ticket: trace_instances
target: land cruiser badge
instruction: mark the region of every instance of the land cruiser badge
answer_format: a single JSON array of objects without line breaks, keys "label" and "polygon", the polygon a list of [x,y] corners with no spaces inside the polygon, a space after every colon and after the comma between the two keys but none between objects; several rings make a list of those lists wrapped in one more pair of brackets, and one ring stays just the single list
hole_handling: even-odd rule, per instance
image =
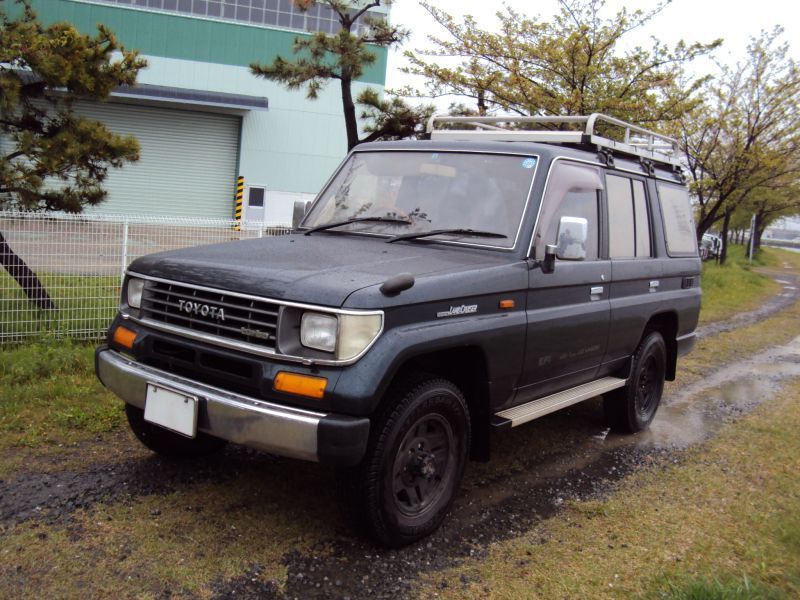
[{"label": "land cruiser badge", "polygon": [[469,314],[476,313],[478,309],[477,303],[472,305],[450,306],[449,311],[441,311],[436,314],[437,318],[441,318],[448,317],[465,315]]}]

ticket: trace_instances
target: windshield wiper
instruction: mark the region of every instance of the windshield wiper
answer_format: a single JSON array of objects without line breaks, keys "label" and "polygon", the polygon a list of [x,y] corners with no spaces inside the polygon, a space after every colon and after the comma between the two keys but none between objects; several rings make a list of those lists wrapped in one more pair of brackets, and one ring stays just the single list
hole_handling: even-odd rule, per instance
[{"label": "windshield wiper", "polygon": [[488,231],[460,228],[455,228],[451,229],[438,229],[420,232],[404,234],[393,237],[387,240],[387,244],[399,241],[415,239],[443,234],[457,234],[471,236],[493,238],[507,238],[508,236],[499,233]]},{"label": "windshield wiper", "polygon": [[304,232],[304,235],[309,235],[314,232],[326,230],[354,223],[367,222],[374,222],[409,225],[412,224],[410,220],[395,218],[374,216],[376,217],[365,217],[353,218],[341,221],[332,222],[314,227]]}]

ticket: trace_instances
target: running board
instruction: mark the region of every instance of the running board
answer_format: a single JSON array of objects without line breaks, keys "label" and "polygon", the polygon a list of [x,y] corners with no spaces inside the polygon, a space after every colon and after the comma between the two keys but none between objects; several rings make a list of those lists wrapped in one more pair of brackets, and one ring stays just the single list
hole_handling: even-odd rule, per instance
[{"label": "running board", "polygon": [[492,425],[498,428],[514,427],[572,405],[624,386],[627,379],[612,377],[606,377],[573,388],[495,413]]}]

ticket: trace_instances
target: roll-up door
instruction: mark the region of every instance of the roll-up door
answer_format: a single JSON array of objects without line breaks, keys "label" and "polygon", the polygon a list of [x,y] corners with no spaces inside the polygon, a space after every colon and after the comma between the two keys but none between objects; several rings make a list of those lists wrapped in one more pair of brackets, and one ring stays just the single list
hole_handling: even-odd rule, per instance
[{"label": "roll-up door", "polygon": [[107,200],[93,210],[105,213],[209,218],[232,218],[237,159],[239,146],[240,116],[118,103],[105,104],[79,104],[74,109],[80,114],[103,122],[115,133],[134,135],[138,140],[141,149],[139,162],[126,164],[122,169],[110,169],[104,186],[108,192]]}]

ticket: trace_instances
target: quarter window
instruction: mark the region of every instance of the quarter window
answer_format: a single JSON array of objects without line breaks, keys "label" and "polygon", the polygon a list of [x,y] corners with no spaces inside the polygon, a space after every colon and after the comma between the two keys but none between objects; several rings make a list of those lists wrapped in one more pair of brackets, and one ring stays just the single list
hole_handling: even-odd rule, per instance
[{"label": "quarter window", "polygon": [[694,255],[697,251],[697,243],[691,208],[687,190],[683,187],[662,183],[657,186],[662,214],[664,221],[667,250],[670,255]]},{"label": "quarter window", "polygon": [[644,185],[642,181],[619,176],[607,175],[607,190],[609,217],[609,253],[611,258],[638,258],[651,256],[650,229]]}]

